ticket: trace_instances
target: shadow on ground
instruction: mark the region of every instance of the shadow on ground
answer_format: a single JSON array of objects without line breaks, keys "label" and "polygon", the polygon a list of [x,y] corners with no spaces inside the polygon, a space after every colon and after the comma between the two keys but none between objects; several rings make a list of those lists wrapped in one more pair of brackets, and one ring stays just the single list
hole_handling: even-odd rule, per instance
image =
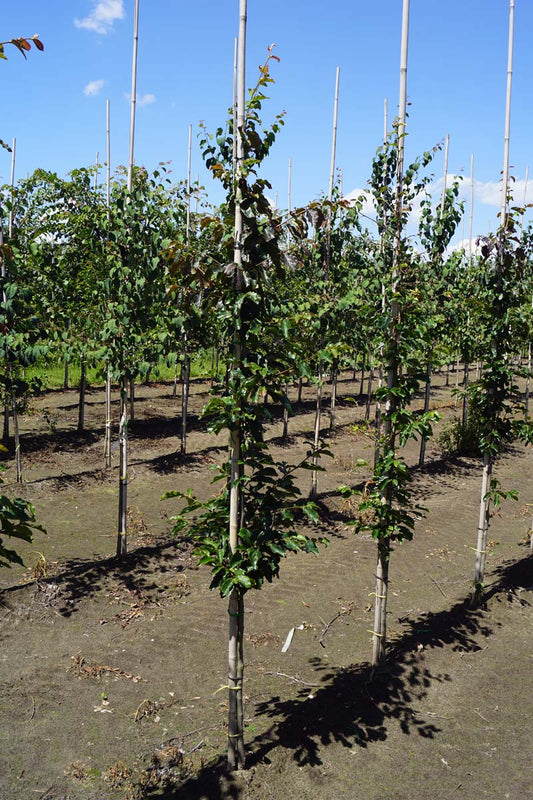
[{"label": "shadow on ground", "polygon": [[[433,719],[426,719],[418,707],[434,682],[450,681],[448,673],[433,674],[425,664],[425,653],[434,648],[450,647],[454,651],[468,653],[482,649],[479,639],[493,633],[483,608],[473,608],[468,597],[445,611],[424,614],[406,623],[409,628],[390,646],[386,665],[377,671],[364,664],[333,670],[320,659],[313,659],[311,665],[315,671],[318,686],[301,688],[295,697],[287,699],[275,697],[256,706],[255,714],[274,720],[267,732],[253,740],[249,746],[248,767],[270,762],[270,754],[279,749],[291,752],[293,761],[299,766],[322,764],[322,751],[335,742],[347,748],[368,747],[387,738],[391,723],[397,723],[404,734],[416,734],[430,738],[438,737],[440,729]],[[226,775],[225,759],[221,756],[203,767],[194,779],[189,779],[178,788],[166,790],[162,797],[172,800],[183,797],[193,800],[240,800],[245,790],[245,780],[239,774]],[[522,603],[529,602],[520,596],[524,590],[533,588],[533,555],[519,561],[501,566],[495,572],[495,580],[488,591],[486,600],[515,599]]]}]

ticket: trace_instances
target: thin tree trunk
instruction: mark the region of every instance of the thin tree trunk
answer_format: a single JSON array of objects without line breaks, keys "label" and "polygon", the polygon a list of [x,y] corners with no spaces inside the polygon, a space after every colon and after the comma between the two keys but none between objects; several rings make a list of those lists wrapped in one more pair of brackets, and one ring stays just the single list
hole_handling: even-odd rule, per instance
[{"label": "thin tree trunk", "polygon": [[[229,689],[228,712],[228,765],[230,770],[245,766],[244,735],[242,707],[243,649],[243,626],[244,602],[233,589],[229,599],[229,624],[228,681]],[[244,157],[244,145],[242,133],[245,125],[245,80],[247,1],[239,0],[239,26],[237,71],[235,107],[237,123],[234,131],[236,146],[234,170],[237,189],[235,200],[235,235],[234,240],[235,288],[238,293],[243,291],[242,261],[243,219],[241,204],[242,197],[239,183]],[[235,553],[239,540],[239,523],[244,512],[241,478],[242,468],[240,463],[241,449],[241,435],[240,408],[236,408],[237,422],[230,432],[229,520],[229,543],[231,551]],[[240,368],[242,360],[242,343],[240,326],[236,326],[233,343],[233,364],[236,369]]]},{"label": "thin tree trunk", "polygon": [[9,419],[10,411],[9,404],[7,400],[4,406],[3,429],[3,439],[6,443],[9,439],[9,434],[10,430]]},{"label": "thin tree trunk", "polygon": [[109,367],[106,374],[105,395],[105,430],[104,453],[105,462],[107,469],[111,467],[112,460],[111,455],[111,432],[112,428],[111,417],[111,372]]},{"label": "thin tree trunk", "polygon": [[[378,399],[376,402],[376,429],[374,455],[374,469],[380,456],[381,444],[382,422],[381,403]],[[378,374],[378,389],[382,387],[383,383],[383,367],[380,362]]]},{"label": "thin tree trunk", "polygon": [[84,431],[85,404],[86,392],[86,360],[84,355],[82,355],[80,365],[81,372],[80,375],[79,398],[78,411],[78,423],[77,428],[78,432]]},{"label": "thin tree trunk", "polygon": [[387,542],[380,542],[378,545],[378,553],[376,569],[376,578],[374,620],[373,642],[372,657],[372,665],[375,667],[383,663],[385,656],[385,650],[387,634],[387,607],[390,548]]},{"label": "thin tree trunk", "polygon": [[14,395],[12,395],[12,408],[13,422],[14,436],[15,452],[16,474],[16,479],[17,483],[22,483],[22,474],[21,455],[20,440],[16,399]]},{"label": "thin tree trunk", "polygon": [[174,374],[174,378],[172,396],[174,398],[176,398],[177,394],[178,374],[178,362],[176,357]]},{"label": "thin tree trunk", "polygon": [[336,408],[337,392],[338,372],[337,365],[333,365],[331,376],[331,388],[330,411],[330,431],[334,430],[336,419]]},{"label": "thin tree trunk", "polygon": [[370,371],[368,376],[367,391],[367,398],[365,416],[365,420],[369,422],[370,416],[371,405],[372,399],[372,387],[374,375],[374,368],[370,366]]},{"label": "thin tree trunk", "polygon": [[[320,439],[322,400],[323,392],[322,369],[322,363],[320,360],[319,367],[318,380],[316,398],[316,406],[314,430],[314,450],[318,449]],[[309,496],[311,500],[317,498],[318,472],[315,468],[311,474],[311,487]],[[312,463],[315,467],[318,462],[317,456],[313,454]]]},{"label": "thin tree trunk", "polygon": [[128,468],[127,401],[127,381],[125,377],[122,377],[120,383],[120,411],[119,434],[119,502],[118,531],[116,557],[119,561],[127,555],[127,504]]},{"label": "thin tree trunk", "polygon": [[289,408],[288,407],[289,398],[288,397],[288,386],[285,392],[285,401],[283,408],[283,427],[282,438],[285,442],[288,436]]},{"label": "thin tree trunk", "polygon": [[243,699],[242,695],[244,671],[243,646],[244,622],[244,604],[243,597],[234,590],[230,593],[228,609],[229,619],[228,677],[229,697],[228,732],[228,764],[230,771],[244,766],[245,760],[244,742],[242,733],[243,729]]},{"label": "thin tree trunk", "polygon": [[67,358],[65,356],[64,363],[64,373],[63,388],[66,392],[69,388],[69,362]]},{"label": "thin tree trunk", "polygon": [[[397,298],[400,275],[401,244],[402,238],[402,215],[403,197],[402,193],[403,179],[404,144],[407,97],[407,66],[409,19],[409,0],[404,0],[403,4],[400,67],[400,79],[396,182],[395,214],[397,221],[394,244],[391,283],[391,295],[387,377],[387,391],[386,414],[384,422],[384,445],[388,453],[395,454],[396,446],[395,424],[392,420],[397,406],[396,388],[398,383],[400,365],[398,359],[398,326],[400,318],[400,306]],[[378,551],[376,581],[376,601],[373,640],[372,666],[377,666],[384,661],[387,635],[386,624],[390,554],[390,532],[378,537]],[[381,502],[391,507],[393,501],[391,485],[382,491]]]},{"label": "thin tree trunk", "polygon": [[300,403],[302,402],[303,381],[303,380],[302,376],[299,378],[298,387],[298,393],[297,402]]},{"label": "thin tree trunk", "polygon": [[528,348],[528,374],[526,379],[525,402],[524,408],[525,414],[525,418],[528,419],[529,417],[529,410],[530,388],[530,375],[532,364],[532,346],[530,341]]},{"label": "thin tree trunk", "polygon": [[490,517],[490,499],[487,495],[490,489],[493,462],[488,453],[484,453],[484,457],[478,525],[474,580],[474,587],[472,599],[472,604],[477,607],[483,599],[484,591],[484,580],[486,553],[487,539]]},{"label": "thin tree trunk", "polygon": [[363,361],[361,369],[361,375],[359,391],[359,398],[363,398],[362,397],[364,393],[365,369],[365,365],[364,361]]},{"label": "thin tree trunk", "polygon": [[[424,413],[428,413],[430,404],[431,380],[431,366],[428,362],[427,369],[427,378],[425,386]],[[423,438],[421,438],[420,446],[419,463],[419,467],[423,468],[425,460],[426,446],[426,440]]]},{"label": "thin tree trunk", "polygon": [[465,360],[464,371],[464,392],[462,412],[462,423],[463,429],[466,429],[468,421],[468,396],[467,392],[469,381],[469,365]]},{"label": "thin tree trunk", "polygon": [[181,454],[185,456],[187,448],[187,426],[188,404],[190,384],[190,358],[188,353],[185,353],[182,368],[182,416],[181,439]]},{"label": "thin tree trunk", "polygon": [[135,381],[132,377],[129,382],[129,389],[130,417],[130,421],[134,421],[135,417]]},{"label": "thin tree trunk", "polygon": [[446,375],[445,386],[448,387],[449,387],[450,370],[450,364],[451,363],[447,362],[446,367]]}]

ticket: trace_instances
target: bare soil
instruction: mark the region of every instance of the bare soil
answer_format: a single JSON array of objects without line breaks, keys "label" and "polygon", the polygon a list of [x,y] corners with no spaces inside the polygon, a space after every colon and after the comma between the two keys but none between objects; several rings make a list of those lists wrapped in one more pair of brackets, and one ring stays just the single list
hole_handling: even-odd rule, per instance
[{"label": "bare soil", "polygon": [[[339,484],[363,485],[370,468],[357,466],[358,459],[371,459],[372,444],[363,424],[366,398],[358,396],[359,386],[344,374],[327,472],[318,475],[324,534],[330,543],[318,556],[289,557],[275,583],[246,596],[245,706],[249,769],[225,775],[227,603],[209,589],[210,573],[196,564],[188,541],[175,541],[169,534],[176,501],[159,499],[166,490],[192,488],[203,498],[213,493],[211,465],[222,462],[227,441],[208,434],[200,415],[210,386],[194,381],[187,457],[179,456],[180,404],[169,385],[139,386],[131,435],[129,556],[124,564],[115,563],[118,467],[103,469],[103,390],[89,390],[85,432],[77,433],[77,393],[52,391],[34,401],[21,420],[24,485],[15,486],[12,453],[7,458],[7,492],[30,499],[47,533],[20,550],[28,567],[2,571],[0,578],[0,797],[4,800],[138,800],[151,797],[219,800],[349,799],[388,800],[533,798],[530,733],[533,699],[533,558],[529,555],[528,532],[533,509],[533,454],[515,446],[498,461],[496,474],[503,487],[520,490],[519,502],[507,502],[491,521],[486,605],[474,611],[468,602],[472,579],[482,465],[477,458],[444,458],[432,440],[425,470],[415,469],[416,494],[428,512],[418,521],[414,540],[397,547],[391,558],[390,643],[386,667],[373,673],[369,665],[373,611],[375,544],[365,533],[355,536],[349,523],[355,509],[336,491]],[[290,440],[281,442],[281,420],[274,418],[267,435],[274,452],[292,462],[305,452],[314,422],[313,387],[308,387],[290,422]],[[431,397],[444,416],[435,433],[457,412],[441,375]],[[297,628],[287,653],[280,652],[291,628]],[[417,444],[407,447],[408,462],[417,463]],[[301,491],[308,492],[310,474],[301,476]]]}]

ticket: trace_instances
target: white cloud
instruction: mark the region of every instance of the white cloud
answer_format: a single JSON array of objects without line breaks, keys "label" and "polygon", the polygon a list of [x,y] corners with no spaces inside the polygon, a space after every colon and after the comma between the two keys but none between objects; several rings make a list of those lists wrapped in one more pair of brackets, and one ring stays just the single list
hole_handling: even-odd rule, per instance
[{"label": "white cloud", "polygon": [[87,96],[94,96],[98,95],[103,87],[105,82],[102,78],[98,80],[95,80],[88,83],[84,88],[84,94]]},{"label": "white cloud", "polygon": [[125,18],[125,14],[123,0],[98,0],[92,12],[86,17],[82,19],[75,19],[74,23],[76,27],[86,29],[101,34],[106,34],[112,29],[114,21]]},{"label": "white cloud", "polygon": [[[150,105],[156,102],[156,98],[155,94],[151,93],[147,93],[143,95],[137,95],[136,102],[138,107],[142,107]],[[131,93],[124,93],[124,98],[129,102],[131,102]]]},{"label": "white cloud", "polygon": [[139,107],[146,106],[152,104],[156,101],[156,96],[152,93],[147,93],[137,98],[137,103]]},{"label": "white cloud", "polygon": [[364,189],[356,188],[349,193],[344,195],[343,200],[356,201],[361,198],[363,201],[361,209],[361,214],[374,220],[375,218],[376,209],[374,199],[370,191]]}]

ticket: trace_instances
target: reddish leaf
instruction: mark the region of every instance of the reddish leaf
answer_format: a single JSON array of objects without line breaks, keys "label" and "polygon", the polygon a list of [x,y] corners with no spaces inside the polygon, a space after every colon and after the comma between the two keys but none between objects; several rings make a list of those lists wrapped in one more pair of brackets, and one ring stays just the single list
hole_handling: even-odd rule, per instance
[{"label": "reddish leaf", "polygon": [[44,49],[44,45],[40,40],[38,35],[34,35],[32,38],[32,42],[33,41],[35,46],[39,51],[43,51]]}]

